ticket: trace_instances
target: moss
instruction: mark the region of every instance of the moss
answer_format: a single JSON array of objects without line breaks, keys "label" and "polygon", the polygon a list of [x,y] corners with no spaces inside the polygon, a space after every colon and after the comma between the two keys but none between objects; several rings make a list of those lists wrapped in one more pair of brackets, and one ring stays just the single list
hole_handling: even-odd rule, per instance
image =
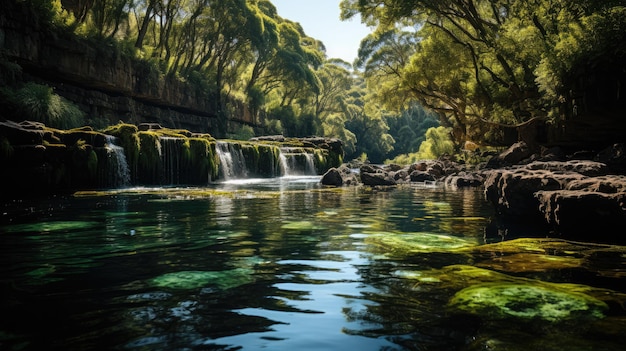
[{"label": "moss", "polygon": [[131,172],[131,176],[136,174],[138,170],[138,162],[140,151],[140,140],[138,134],[138,129],[135,125],[123,123],[118,124],[107,128],[101,131],[105,134],[111,135],[117,138],[121,147],[123,147],[128,165]]},{"label": "moss", "polygon": [[211,143],[209,140],[202,138],[190,138],[186,140],[186,144],[188,144],[189,152],[189,167],[191,171],[190,176],[190,181],[193,183],[207,183],[214,177],[213,173],[214,163],[213,154],[211,147]]},{"label": "moss", "polygon": [[381,248],[386,252],[398,254],[405,254],[429,252],[461,252],[465,249],[477,245],[476,241],[454,236],[422,232],[406,233],[376,232],[368,235],[365,242],[375,247]]},{"label": "moss", "polygon": [[310,221],[296,221],[292,222],[288,222],[282,225],[281,228],[284,229],[298,231],[310,231],[314,230],[325,229],[322,227],[317,225]]},{"label": "moss", "polygon": [[155,286],[166,288],[181,290],[195,289],[204,287],[217,286],[220,290],[225,290],[229,289],[252,282],[252,270],[247,268],[236,268],[236,269],[221,271],[182,271],[165,274],[152,279],[150,283]]},{"label": "moss", "polygon": [[521,253],[515,253],[517,254],[499,256],[477,263],[477,266],[489,268],[503,271],[516,273],[527,272],[541,272],[551,270],[558,270],[576,268],[582,267],[585,261],[581,258],[566,256],[560,256],[543,254]]},{"label": "moss", "polygon": [[138,168],[138,178],[149,184],[158,184],[162,166],[161,163],[161,145],[159,139],[159,134],[149,131],[142,131],[137,133],[140,147],[139,149]]},{"label": "moss", "polygon": [[87,169],[89,173],[89,176],[93,179],[97,176],[98,172],[98,157],[95,151],[92,149],[89,154],[87,158]]},{"label": "moss", "polygon": [[525,320],[534,320],[538,319],[550,322],[557,322],[565,320],[585,318],[590,319],[596,319],[604,317],[603,312],[609,308],[605,303],[585,294],[563,290],[553,287],[529,284],[509,283],[490,283],[468,287],[455,294],[448,304],[450,308],[477,315],[490,319],[500,319],[511,318]]},{"label": "moss", "polygon": [[[622,306],[626,301],[626,295],[611,290],[576,284],[544,282],[540,280],[513,276],[486,269],[465,265],[452,265],[437,269],[418,271],[398,271],[394,275],[410,280],[416,281],[421,289],[427,289],[434,294],[444,295],[453,292],[448,305],[451,311],[475,314],[486,319],[517,318],[524,320],[540,319],[548,322],[573,318],[600,318],[609,305]],[[557,301],[562,300],[562,304]]]},{"label": "moss", "polygon": [[84,127],[82,128],[69,130],[67,131],[55,131],[54,134],[56,136],[65,144],[69,146],[75,144],[78,140],[82,140],[86,142],[86,143],[95,147],[102,147],[105,145],[106,141],[105,135],[103,133],[90,130],[89,131],[90,127]]},{"label": "moss", "polygon": [[258,144],[259,156],[259,166],[258,171],[261,176],[270,177],[277,176],[281,176],[280,157],[280,149],[277,145],[262,144]]}]

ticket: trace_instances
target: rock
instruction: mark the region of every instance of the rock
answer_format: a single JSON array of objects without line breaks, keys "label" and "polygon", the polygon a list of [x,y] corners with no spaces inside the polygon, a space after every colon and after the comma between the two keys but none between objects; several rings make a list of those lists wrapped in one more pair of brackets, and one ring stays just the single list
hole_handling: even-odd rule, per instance
[{"label": "rock", "polygon": [[163,128],[160,124],[156,123],[142,123],[137,126],[137,127],[139,131],[159,130],[163,129]]},{"label": "rock", "polygon": [[375,186],[388,186],[395,185],[398,183],[386,173],[382,172],[373,173],[367,172],[361,172],[360,176],[361,180],[364,185]]},{"label": "rock", "polygon": [[260,141],[279,142],[285,142],[286,138],[282,135],[267,135],[269,136],[264,136],[254,137],[249,140],[252,141]]},{"label": "rock", "polygon": [[11,121],[0,121],[0,135],[3,135],[11,145],[37,145],[43,143],[45,131],[41,128],[38,128],[37,124],[31,124],[35,122],[26,121],[22,123],[18,123]]},{"label": "rock", "polygon": [[444,184],[448,187],[456,188],[467,187],[478,187],[483,185],[485,179],[482,174],[462,171],[455,174],[448,176],[443,180]]},{"label": "rock", "polygon": [[489,172],[484,184],[485,188],[485,197],[494,207],[499,215],[518,219],[538,218],[542,216],[539,210],[539,201],[534,197],[535,192],[543,190],[556,190],[563,189],[568,182],[575,179],[579,179],[585,176],[572,172],[566,174],[562,173],[557,173],[542,169],[534,169],[530,166],[511,169],[496,170]]},{"label": "rock", "polygon": [[[604,233],[614,233],[613,228],[619,228],[626,225],[626,176],[612,175],[603,175],[609,169],[603,164],[587,160],[575,161],[563,162],[536,162],[523,166],[507,169],[490,171],[485,183],[485,197],[494,207],[500,216],[521,221],[531,220],[542,221],[557,229],[562,235],[575,238],[588,238],[591,234],[595,238]],[[624,241],[626,238],[607,238],[612,241]]]},{"label": "rock", "polygon": [[321,185],[338,186],[346,186],[355,185],[359,184],[356,174],[349,169],[346,165],[342,165],[338,168],[331,168],[322,176],[321,181]]},{"label": "rock", "polygon": [[592,233],[595,238],[601,237],[605,240],[624,242],[626,238],[614,236],[616,228],[622,228],[626,223],[626,176],[611,176],[597,177],[575,180],[568,183],[565,189],[556,191],[539,191],[534,194],[540,204],[539,209],[548,223],[558,227],[560,231],[565,232],[578,237],[587,236]]},{"label": "rock", "polygon": [[508,149],[496,156],[490,159],[487,165],[488,168],[497,168],[519,164],[523,160],[528,158],[532,155],[532,151],[525,142],[517,142],[509,147]]},{"label": "rock", "polygon": [[600,151],[593,160],[606,164],[610,169],[616,173],[622,174],[626,173],[626,147],[623,143],[619,143],[611,146]]},{"label": "rock", "polygon": [[344,184],[343,179],[341,173],[338,169],[334,167],[330,169],[322,176],[321,180],[321,184],[324,185],[337,186],[341,186]]},{"label": "rock", "polygon": [[600,176],[609,174],[609,169],[606,164],[598,162],[583,160],[572,160],[563,162],[557,161],[550,161],[548,162],[538,161],[531,163],[524,167],[531,170],[544,170],[561,173],[575,172],[579,174],[592,177],[593,176]]},{"label": "rock", "polygon": [[429,173],[425,171],[413,170],[410,175],[410,180],[413,182],[417,182],[434,181],[436,180],[434,176]]}]

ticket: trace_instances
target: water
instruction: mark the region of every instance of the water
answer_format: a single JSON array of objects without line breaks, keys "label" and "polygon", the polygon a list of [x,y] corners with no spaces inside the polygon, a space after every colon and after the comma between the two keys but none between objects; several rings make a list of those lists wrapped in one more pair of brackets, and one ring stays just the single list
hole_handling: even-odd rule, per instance
[{"label": "water", "polygon": [[[532,239],[514,240],[500,224],[492,225],[492,211],[477,190],[448,190],[435,186],[411,186],[380,190],[368,188],[322,188],[316,176],[301,176],[266,179],[230,180],[204,188],[136,188],[45,199],[3,202],[0,228],[1,315],[0,340],[1,350],[78,350],[101,349],[138,350],[528,350],[618,350],[626,343],[626,314],[623,308],[626,252],[623,247]],[[497,310],[479,315],[452,308],[460,291],[473,286],[511,286],[540,288],[541,313],[559,312],[558,319],[524,316],[534,312],[532,302],[506,306],[511,315],[499,315]],[[566,319],[563,308],[575,309],[566,295],[553,293],[553,285],[574,294],[573,302],[586,295],[604,299],[598,311],[578,310]],[[527,238],[546,238],[547,232],[525,232]],[[499,246],[502,241],[521,245]]]},{"label": "water", "polygon": [[106,143],[105,147],[107,152],[107,158],[109,166],[107,169],[108,177],[113,178],[108,182],[107,186],[115,188],[124,187],[130,185],[130,172],[123,147],[116,145],[117,141],[115,137],[106,134]]},{"label": "water", "polygon": [[220,174],[223,179],[229,180],[235,178],[235,179],[247,177],[249,172],[246,166],[245,158],[241,149],[237,144],[228,143],[228,142],[219,141],[217,144],[217,152],[220,159]]},{"label": "water", "polygon": [[314,175],[317,173],[313,154],[305,152],[299,148],[293,148],[285,147],[281,149],[280,159],[283,166],[283,173],[288,176],[309,175]]}]

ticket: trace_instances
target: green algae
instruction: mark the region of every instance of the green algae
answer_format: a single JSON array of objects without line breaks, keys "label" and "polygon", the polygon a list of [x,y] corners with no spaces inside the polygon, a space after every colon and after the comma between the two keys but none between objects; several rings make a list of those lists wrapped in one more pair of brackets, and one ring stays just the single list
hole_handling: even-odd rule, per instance
[{"label": "green algae", "polygon": [[236,268],[231,270],[217,271],[182,271],[163,274],[150,280],[151,285],[159,287],[180,290],[188,290],[211,286],[215,286],[222,290],[226,290],[252,282],[252,270],[247,268]]},{"label": "green algae", "polygon": [[448,303],[449,307],[468,313],[482,316],[489,319],[499,319],[512,318],[526,320],[533,320],[538,319],[550,322],[555,322],[572,319],[598,319],[604,317],[604,311],[608,309],[606,303],[585,294],[568,291],[563,291],[553,287],[537,285],[513,283],[489,283],[469,287],[457,292]]},{"label": "green algae", "polygon": [[585,260],[581,258],[565,256],[559,256],[543,254],[523,253],[517,253],[493,258],[477,263],[477,266],[515,273],[528,272],[542,272],[550,270],[554,270],[578,268],[583,266]]},{"label": "green algae", "polygon": [[314,223],[310,221],[295,221],[291,222],[287,222],[280,227],[283,229],[298,231],[308,231],[324,229],[324,227],[317,225]]},{"label": "green algae", "polygon": [[544,282],[540,280],[513,276],[490,270],[467,265],[452,265],[437,269],[417,271],[399,270],[394,275],[416,283],[415,288],[424,289],[440,295],[450,295],[447,306],[450,311],[473,314],[487,320],[512,319],[522,321],[541,320],[550,323],[571,320],[601,319],[608,308],[608,303],[615,305],[623,305],[626,300],[626,295],[610,290],[578,284]]},{"label": "green algae", "polygon": [[3,231],[7,233],[17,233],[40,232],[45,233],[60,232],[76,230],[82,230],[100,225],[98,222],[86,221],[47,221],[49,222],[44,222],[10,225],[2,227]]},{"label": "green algae", "polygon": [[475,240],[448,235],[421,232],[405,233],[381,232],[375,232],[368,235],[365,242],[376,247],[379,247],[394,253],[403,253],[408,254],[412,253],[433,252],[458,252],[464,249],[478,245]]},{"label": "green algae", "polygon": [[[571,269],[586,269],[586,267],[597,266],[594,262],[600,262],[626,253],[626,247],[622,246],[591,243],[576,242],[561,239],[545,238],[521,238],[512,240],[478,246],[467,250],[467,252],[475,257],[477,266],[515,273],[528,272],[543,272],[552,270]],[[598,275],[617,278],[626,276],[626,269],[621,265],[606,266],[606,264],[601,264],[594,272]]]}]

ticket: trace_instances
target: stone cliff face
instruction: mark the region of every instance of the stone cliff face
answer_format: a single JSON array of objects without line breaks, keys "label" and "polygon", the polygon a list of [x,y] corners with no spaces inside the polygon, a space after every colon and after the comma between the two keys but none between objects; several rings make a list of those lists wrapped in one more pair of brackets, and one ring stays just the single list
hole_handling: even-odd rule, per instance
[{"label": "stone cliff face", "polygon": [[[29,10],[16,6],[0,15],[0,51],[10,60],[22,66],[23,80],[33,80],[42,82],[55,88],[55,92],[76,104],[91,118],[103,118],[112,124],[122,120],[130,123],[153,122],[174,128],[183,128],[200,132],[214,132],[216,123],[216,102],[215,97],[175,77],[164,76],[143,61],[124,57],[115,46],[92,45],[86,40],[74,38],[42,26],[37,19],[38,15]],[[235,117],[236,122],[251,123],[243,117],[239,118]],[[237,115],[251,118],[242,112]]]}]

